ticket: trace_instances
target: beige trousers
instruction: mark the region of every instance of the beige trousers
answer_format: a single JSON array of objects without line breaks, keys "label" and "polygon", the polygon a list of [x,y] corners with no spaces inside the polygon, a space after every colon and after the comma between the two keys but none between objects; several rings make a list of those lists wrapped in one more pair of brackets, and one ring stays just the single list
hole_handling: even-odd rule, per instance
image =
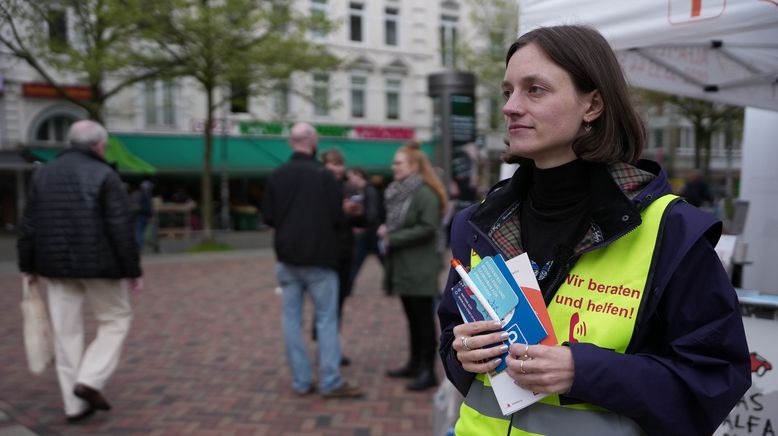
[{"label": "beige trousers", "polygon": [[[128,333],[132,316],[127,287],[125,280],[95,279],[67,279],[47,278],[48,285],[49,307],[55,343],[55,359],[57,373],[64,404],[65,414],[71,416],[83,412],[87,407],[87,403],[75,396],[72,391],[78,382],[102,391],[118,364],[123,342]],[[98,324],[96,336],[84,351],[84,302],[87,301]]]}]

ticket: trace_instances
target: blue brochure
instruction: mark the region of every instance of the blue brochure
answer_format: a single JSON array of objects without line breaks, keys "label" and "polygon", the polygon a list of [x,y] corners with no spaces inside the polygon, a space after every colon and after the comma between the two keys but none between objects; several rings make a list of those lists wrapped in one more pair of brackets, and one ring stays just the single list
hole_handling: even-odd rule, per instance
[{"label": "blue brochure", "polygon": [[[503,330],[509,333],[509,338],[504,342],[507,346],[513,343],[536,344],[547,336],[546,331],[520,287],[513,277],[501,255],[483,258],[479,264],[472,268],[469,274],[473,281],[498,315],[502,320]],[[456,283],[452,289],[453,296],[465,321],[469,322],[489,320],[488,312],[484,309],[471,290],[460,281]],[[494,371],[500,373],[506,366],[505,359],[507,352],[501,356],[502,362]]]}]

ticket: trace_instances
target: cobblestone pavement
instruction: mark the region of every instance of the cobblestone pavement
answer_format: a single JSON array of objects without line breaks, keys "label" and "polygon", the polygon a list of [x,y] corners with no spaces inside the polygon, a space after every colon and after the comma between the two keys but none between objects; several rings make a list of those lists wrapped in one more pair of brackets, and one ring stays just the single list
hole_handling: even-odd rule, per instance
[{"label": "cobblestone pavement", "polygon": [[[381,269],[373,257],[363,267],[353,294],[346,302],[342,334],[345,353],[353,362],[342,371],[345,377],[360,384],[368,394],[362,399],[322,399],[318,394],[300,398],[292,392],[290,374],[286,364],[281,332],[280,299],[274,292],[276,284],[272,251],[265,249],[221,254],[156,256],[145,263],[147,289],[132,299],[135,316],[118,370],[104,392],[115,408],[79,425],[65,425],[55,372],[51,365],[40,377],[27,371],[22,342],[19,275],[6,271],[0,274],[0,305],[4,310],[0,323],[0,436],[32,434],[115,434],[312,435],[428,435],[432,433],[433,390],[421,393],[407,392],[403,382],[384,377],[385,369],[403,364],[408,352],[406,324],[398,298],[385,296],[380,287]],[[306,332],[310,330],[312,304],[306,303]],[[94,319],[86,320],[90,338],[94,331]]]}]

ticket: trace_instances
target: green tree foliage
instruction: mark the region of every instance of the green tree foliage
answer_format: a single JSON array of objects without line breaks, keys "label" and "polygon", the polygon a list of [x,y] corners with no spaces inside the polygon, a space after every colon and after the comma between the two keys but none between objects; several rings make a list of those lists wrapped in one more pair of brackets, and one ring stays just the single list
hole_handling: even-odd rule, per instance
[{"label": "green tree foliage", "polygon": [[[5,47],[16,57],[23,60],[66,99],[86,110],[91,119],[102,121],[102,113],[106,100],[128,86],[157,75],[169,67],[170,63],[147,49],[150,42],[144,38],[150,31],[144,18],[146,1],[140,0],[0,0],[0,47]],[[88,100],[75,100],[64,91],[63,84],[74,82],[87,83],[92,94]]]},{"label": "green tree foliage", "polygon": [[518,33],[519,8],[517,0],[467,0],[470,7],[470,20],[475,38],[467,38],[460,42],[458,48],[458,56],[464,69],[475,74],[480,90],[480,97],[486,99],[489,105],[489,121],[488,125],[490,130],[498,130],[502,119],[501,108],[503,101],[501,87],[505,69],[505,56],[510,45],[517,39]]},{"label": "green tree foliage", "polygon": [[680,116],[692,124],[695,138],[695,149],[694,168],[701,171],[705,179],[709,178],[710,172],[711,144],[713,134],[718,131],[724,131],[727,135],[728,147],[733,142],[732,131],[742,129],[744,111],[742,107],[732,106],[714,102],[649,91],[642,91],[637,97],[650,104],[667,104],[673,107]]},{"label": "green tree foliage", "polygon": [[157,0],[149,3],[149,19],[154,20],[154,28],[165,29],[158,36],[157,42],[164,53],[175,61],[178,74],[194,78],[204,91],[206,102],[206,119],[204,133],[204,148],[201,207],[205,240],[212,240],[212,172],[213,124],[215,111],[230,97],[231,86],[238,83],[246,94],[267,94],[282,80],[287,80],[294,72],[327,71],[338,66],[338,60],[307,36],[311,28],[323,33],[330,30],[331,24],[322,17],[299,13],[292,2],[279,0]]}]

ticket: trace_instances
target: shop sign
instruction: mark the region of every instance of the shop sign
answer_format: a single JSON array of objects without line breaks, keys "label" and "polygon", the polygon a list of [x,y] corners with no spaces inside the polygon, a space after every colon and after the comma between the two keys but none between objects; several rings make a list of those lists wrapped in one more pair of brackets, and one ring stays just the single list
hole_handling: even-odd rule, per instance
[{"label": "shop sign", "polygon": [[[219,119],[213,119],[212,126],[211,130],[213,134],[219,134],[232,133],[234,125],[231,120]],[[200,133],[204,132],[206,122],[204,118],[190,118],[190,127],[191,131]]]},{"label": "shop sign", "polygon": [[[404,140],[414,138],[414,129],[402,127],[364,126],[331,125],[325,124],[314,124],[313,126],[319,135],[323,137],[362,139],[381,139]],[[239,123],[239,129],[241,134],[254,135],[264,135],[287,136],[293,124],[294,123],[276,123],[256,121],[247,121]]]},{"label": "shop sign", "polygon": [[[22,86],[22,95],[26,97],[59,99],[64,98],[52,85],[45,83],[24,83]],[[70,98],[83,101],[92,99],[92,93],[89,86],[81,85],[62,85],[61,87]]]}]

